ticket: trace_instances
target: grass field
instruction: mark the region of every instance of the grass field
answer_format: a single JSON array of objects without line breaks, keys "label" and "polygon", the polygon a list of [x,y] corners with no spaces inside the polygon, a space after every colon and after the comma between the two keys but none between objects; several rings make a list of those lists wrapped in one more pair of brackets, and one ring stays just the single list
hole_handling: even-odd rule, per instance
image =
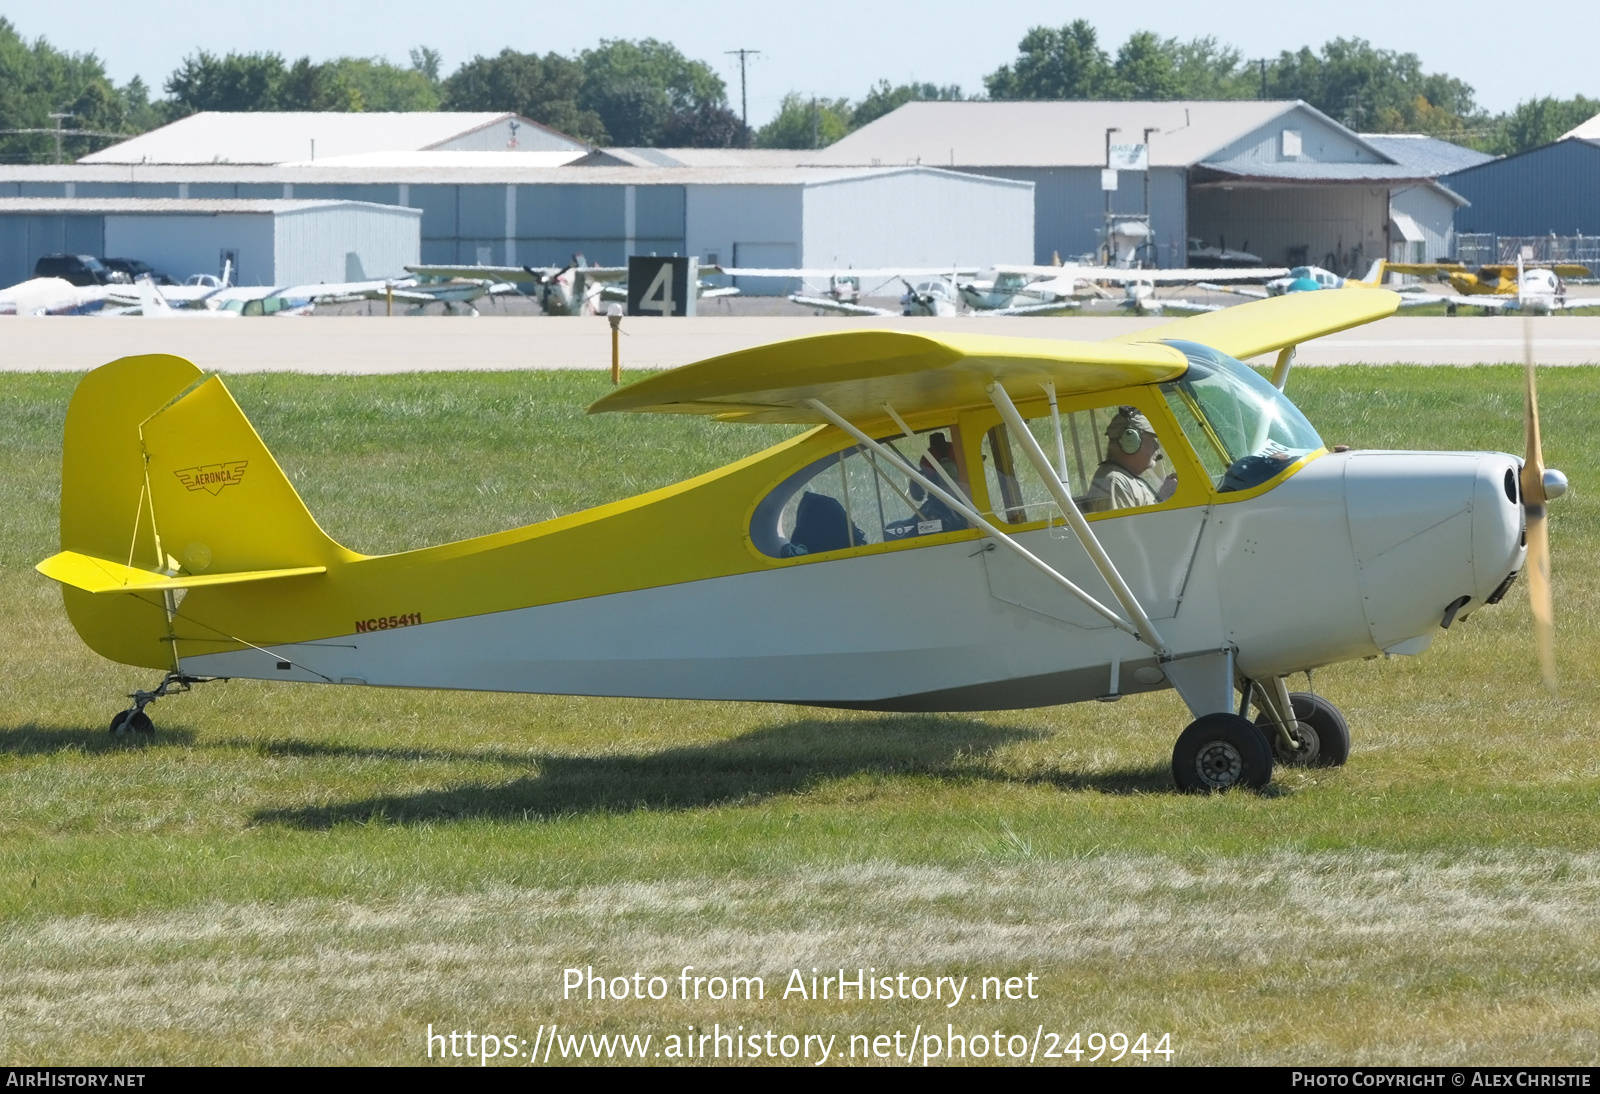
[{"label": "grass field", "polygon": [[[1575,487],[1552,511],[1561,695],[1538,685],[1523,588],[1459,625],[1422,657],[1356,663],[1318,672],[1315,686],[1347,712],[1356,745],[1345,769],[1279,772],[1267,794],[1193,798],[1172,793],[1167,759],[1187,716],[1171,692],[1117,703],[971,716],[885,716],[766,706],[384,691],[226,681],[156,704],[154,744],[124,745],[103,731],[125,692],[156,677],[98,660],[70,632],[55,587],[30,568],[54,549],[60,427],[75,376],[0,375],[0,921],[0,1058],[9,1063],[426,1063],[425,1029],[510,1033],[533,1042],[539,1028],[664,1036],[713,1027],[848,1037],[913,1031],[1169,1034],[1177,1063],[1593,1063],[1600,1059],[1600,697],[1591,669],[1600,617],[1600,369],[1541,373],[1547,458]],[[506,528],[673,481],[757,449],[785,431],[665,417],[583,417],[606,380],[587,373],[358,377],[255,375],[227,381],[328,531],[354,548],[381,552]],[[1521,450],[1519,369],[1299,369],[1289,390],[1332,444]],[[1037,975],[1036,999],[964,1003],[779,999],[791,969],[966,977]],[[563,968],[672,978],[663,1002],[561,1000]],[[676,1000],[681,966],[705,975],[763,975],[765,1001]]]}]

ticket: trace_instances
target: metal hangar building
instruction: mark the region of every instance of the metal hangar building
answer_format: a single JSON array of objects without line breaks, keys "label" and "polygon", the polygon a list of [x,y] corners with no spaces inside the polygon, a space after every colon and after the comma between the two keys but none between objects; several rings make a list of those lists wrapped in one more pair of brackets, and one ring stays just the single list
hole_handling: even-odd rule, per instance
[{"label": "metal hangar building", "polygon": [[1190,252],[1209,247],[1252,251],[1268,264],[1318,264],[1342,273],[1391,254],[1391,191],[1438,187],[1436,180],[1301,101],[1212,101],[1130,102],[1077,101],[1073,102],[918,102],[906,104],[814,155],[808,163],[835,165],[924,164],[981,175],[1032,181],[1035,185],[1034,262],[1093,253],[1102,243],[1108,205],[1101,181],[1109,143],[1148,143],[1149,169],[1144,174],[1122,171],[1110,196],[1110,213],[1122,216],[1148,214],[1153,246],[1146,259],[1158,267],[1189,265]]}]

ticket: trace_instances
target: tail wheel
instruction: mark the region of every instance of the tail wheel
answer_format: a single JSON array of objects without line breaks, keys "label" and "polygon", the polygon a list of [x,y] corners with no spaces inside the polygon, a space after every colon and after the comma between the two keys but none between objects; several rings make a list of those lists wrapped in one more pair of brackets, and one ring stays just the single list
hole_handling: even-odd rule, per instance
[{"label": "tail wheel", "polygon": [[141,710],[130,710],[120,711],[112,720],[109,727],[110,734],[114,736],[126,736],[132,734],[143,736],[152,736],[155,731],[153,723],[149,716]]},{"label": "tail wheel", "polygon": [[1230,713],[1213,713],[1195,720],[1180,735],[1173,750],[1172,769],[1178,790],[1194,793],[1222,792],[1239,786],[1259,790],[1271,780],[1274,754],[1266,736],[1258,726],[1243,717]]},{"label": "tail wheel", "polygon": [[1285,748],[1272,723],[1270,715],[1264,712],[1257,717],[1256,724],[1269,736],[1277,762],[1286,766],[1309,767],[1326,767],[1343,766],[1347,761],[1350,748],[1350,732],[1346,721],[1339,709],[1320,696],[1309,693],[1291,693],[1290,697],[1296,722],[1289,730],[1300,748],[1292,752]]}]

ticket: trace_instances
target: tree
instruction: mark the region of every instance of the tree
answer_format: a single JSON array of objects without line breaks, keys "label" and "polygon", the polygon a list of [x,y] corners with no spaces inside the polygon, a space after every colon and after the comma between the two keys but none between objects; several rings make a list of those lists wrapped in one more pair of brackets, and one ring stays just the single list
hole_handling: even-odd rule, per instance
[{"label": "tree", "polygon": [[1568,101],[1547,97],[1521,103],[1509,114],[1497,118],[1484,150],[1500,154],[1512,154],[1541,146],[1557,140],[1566,132],[1600,113],[1600,101],[1579,95]]},{"label": "tree", "polygon": [[552,52],[543,56],[519,53],[508,48],[493,57],[476,56],[458,69],[442,83],[442,105],[446,110],[513,111],[581,140],[599,144],[609,143],[608,131],[597,113],[579,106],[578,95],[583,82],[583,71],[577,62]]},{"label": "tree", "polygon": [[166,81],[165,88],[174,101],[173,113],[178,116],[204,111],[264,111],[284,109],[281,103],[285,83],[289,75],[282,56],[275,53],[230,53],[223,57],[201,50],[185,59]]},{"label": "tree", "polygon": [[851,105],[848,99],[827,100],[803,97],[794,91],[783,97],[777,116],[756,133],[756,145],[765,148],[807,149],[825,147],[850,132]]},{"label": "tree", "polygon": [[1175,39],[1163,39],[1150,32],[1136,32],[1120,47],[1114,66],[1108,97],[1135,100],[1170,100],[1184,97],[1185,90],[1178,67],[1177,44]]},{"label": "tree", "polygon": [[1284,52],[1268,70],[1268,93],[1271,98],[1301,99],[1353,129],[1374,132],[1422,131],[1444,133],[1466,129],[1468,120],[1477,116],[1473,89],[1462,81],[1443,74],[1423,74],[1418,56],[1377,49],[1363,39],[1340,39],[1327,42],[1318,54],[1305,47],[1294,53]]},{"label": "tree", "polygon": [[343,57],[315,66],[320,94],[307,109],[346,109],[333,104],[340,102],[359,102],[348,109],[375,111],[432,111],[440,109],[440,98],[436,83],[430,81],[426,73],[413,68],[398,67],[381,58],[355,58]]},{"label": "tree", "polygon": [[726,90],[722,80],[703,62],[689,60],[671,44],[652,39],[635,40],[602,40],[597,48],[585,51],[578,57],[584,76],[577,103],[598,115],[613,143],[623,146],[654,146],[663,144],[667,127],[678,115],[726,105]]},{"label": "tree", "polygon": [[437,87],[441,81],[442,56],[438,51],[426,46],[419,46],[408,51],[412,69],[422,74],[431,86]]},{"label": "tree", "polygon": [[1207,36],[1173,44],[1174,58],[1182,98],[1196,100],[1235,99],[1255,98],[1259,93],[1259,84],[1256,70],[1244,60],[1240,51],[1233,47],[1220,45],[1214,37]]},{"label": "tree", "polygon": [[707,103],[698,108],[679,111],[668,120],[661,134],[663,147],[696,147],[719,148],[745,147],[745,127],[739,115],[725,106]]},{"label": "tree", "polygon": [[894,110],[908,102],[917,101],[961,101],[964,97],[958,85],[937,86],[931,83],[909,84],[891,86],[887,80],[880,80],[850,112],[850,129],[859,128]]},{"label": "tree", "polygon": [[[62,120],[64,129],[134,134],[130,94],[139,100],[141,123],[149,112],[144,86],[135,79],[126,89],[117,89],[107,77],[99,60],[93,53],[71,54],[57,50],[41,37],[30,44],[23,40],[9,21],[0,16],[0,129],[54,129],[53,113],[69,113],[73,117]],[[55,159],[55,138],[47,134],[0,134],[0,159],[11,162],[49,163]],[[63,142],[63,156],[74,158],[109,142],[105,138],[67,137]]]},{"label": "tree", "polygon": [[990,98],[998,100],[1050,100],[1103,98],[1110,89],[1113,73],[1109,58],[1098,46],[1096,30],[1086,20],[1080,19],[1059,29],[1036,27],[1028,31],[1019,44],[1020,55],[1013,65],[1003,66],[984,79]]},{"label": "tree", "polygon": [[220,58],[203,50],[186,58],[165,84],[173,98],[171,112],[177,116],[200,111],[403,111],[439,109],[439,94],[423,72],[396,66],[381,58],[338,58],[317,64],[306,56],[286,65],[282,56],[273,53],[229,54]]}]

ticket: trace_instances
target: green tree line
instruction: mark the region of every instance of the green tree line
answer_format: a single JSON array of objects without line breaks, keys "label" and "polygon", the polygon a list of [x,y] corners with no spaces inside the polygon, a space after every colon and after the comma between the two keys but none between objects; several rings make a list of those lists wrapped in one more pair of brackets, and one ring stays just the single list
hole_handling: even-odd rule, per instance
[{"label": "green tree line", "polygon": [[[805,148],[822,147],[910,101],[966,99],[960,86],[879,81],[858,101],[786,94],[772,119],[748,130],[729,104],[726,84],[709,65],[659,40],[605,40],[573,57],[512,50],[473,57],[445,76],[440,54],[425,46],[411,51],[408,65],[377,58],[289,59],[271,52],[213,54],[202,49],[185,58],[164,82],[159,99],[137,77],[117,87],[94,54],[60,52],[42,38],[28,43],[0,16],[0,162],[51,162],[57,141],[49,132],[63,113],[62,155],[68,159],[197,111],[514,111],[596,145]],[[1302,99],[1359,132],[1425,132],[1499,155],[1538,147],[1600,111],[1600,101],[1583,97],[1534,99],[1496,116],[1477,107],[1472,86],[1448,74],[1426,72],[1416,54],[1383,50],[1351,37],[1255,60],[1209,36],[1183,41],[1147,32],[1134,33],[1113,52],[1101,46],[1093,24],[1081,19],[1060,27],[1034,27],[1020,40],[1016,57],[984,78],[984,90],[969,97],[997,100],[1086,99]]]}]

